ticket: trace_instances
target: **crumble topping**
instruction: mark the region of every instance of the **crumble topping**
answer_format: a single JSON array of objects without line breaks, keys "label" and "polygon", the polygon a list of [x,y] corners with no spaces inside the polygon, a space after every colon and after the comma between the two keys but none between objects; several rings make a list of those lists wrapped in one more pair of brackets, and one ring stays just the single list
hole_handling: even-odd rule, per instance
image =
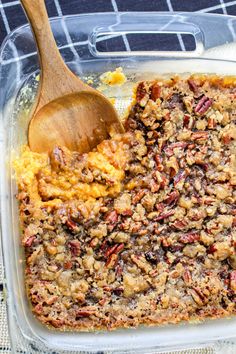
[{"label": "crumble topping", "polygon": [[200,320],[235,315],[236,287],[236,160],[235,152],[236,128],[236,81],[232,78],[220,78],[216,76],[192,76],[187,79],[176,77],[138,83],[134,100],[125,124],[126,132],[100,144],[92,153],[82,155],[57,146],[49,156],[34,153],[26,148],[15,164],[19,192],[18,196],[23,245],[25,249],[26,262],[25,281],[33,312],[40,321],[61,330],[90,330],[174,323],[184,320]]}]

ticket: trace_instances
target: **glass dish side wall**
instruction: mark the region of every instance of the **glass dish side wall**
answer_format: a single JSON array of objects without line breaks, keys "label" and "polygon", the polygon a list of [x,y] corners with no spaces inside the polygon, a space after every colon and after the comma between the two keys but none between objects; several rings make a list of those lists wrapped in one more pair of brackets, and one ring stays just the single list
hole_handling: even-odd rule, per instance
[{"label": "glass dish side wall", "polygon": [[[236,75],[236,62],[228,60],[218,60],[223,58],[222,50],[214,49],[233,42],[233,37],[230,28],[236,28],[236,22],[235,18],[214,15],[142,13],[131,14],[129,13],[113,14],[108,14],[83,15],[52,19],[52,27],[59,47],[65,60],[74,72],[82,76],[96,75],[121,65],[130,80],[144,79],[156,75],[169,73],[202,72]],[[143,350],[147,348],[169,348],[174,345],[187,344],[207,340],[233,336],[236,332],[236,319],[222,320],[196,325],[191,324],[158,328],[140,328],[136,330],[122,330],[110,333],[101,332],[96,334],[90,333],[59,333],[47,330],[32,315],[26,297],[24,287],[24,257],[20,242],[17,204],[15,199],[16,187],[13,176],[12,161],[13,155],[18,153],[21,143],[25,141],[28,117],[18,120],[19,106],[19,94],[38,71],[38,62],[33,39],[28,26],[23,26],[8,36],[1,49],[0,85],[1,89],[0,101],[1,113],[1,165],[3,173],[1,175],[1,206],[2,236],[8,295],[8,304],[9,314],[15,318],[23,335],[30,341],[46,344],[49,348],[68,350],[120,350]],[[144,28],[146,32],[189,33],[194,34],[196,41],[196,49],[193,53],[159,52],[153,51],[146,53],[142,51],[131,53],[120,52],[112,53],[98,53],[96,44],[101,35],[109,35],[115,38],[130,33],[143,33]],[[35,93],[34,89],[25,98],[29,97],[29,107]],[[122,100],[121,91],[117,90],[113,95]],[[64,31],[65,23],[70,36],[70,42]]]}]

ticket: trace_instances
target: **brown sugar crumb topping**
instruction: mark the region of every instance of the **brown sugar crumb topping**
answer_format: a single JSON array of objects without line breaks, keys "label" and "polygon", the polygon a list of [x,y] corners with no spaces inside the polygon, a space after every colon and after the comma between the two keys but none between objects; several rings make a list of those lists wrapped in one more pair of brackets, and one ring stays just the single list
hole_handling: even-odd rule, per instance
[{"label": "brown sugar crumb topping", "polygon": [[35,316],[46,325],[65,330],[73,329],[78,330],[110,329],[135,326],[142,324],[152,325],[199,319],[223,317],[235,314],[236,288],[236,158],[235,154],[236,126],[236,84],[233,79],[193,75],[187,79],[175,77],[169,80],[142,81],[137,86],[134,100],[125,124],[126,132],[100,144],[96,150],[88,154],[82,155],[57,146],[50,156],[36,154],[26,149],[15,163],[19,191],[18,195],[23,244],[26,257],[26,283],[27,291]]}]

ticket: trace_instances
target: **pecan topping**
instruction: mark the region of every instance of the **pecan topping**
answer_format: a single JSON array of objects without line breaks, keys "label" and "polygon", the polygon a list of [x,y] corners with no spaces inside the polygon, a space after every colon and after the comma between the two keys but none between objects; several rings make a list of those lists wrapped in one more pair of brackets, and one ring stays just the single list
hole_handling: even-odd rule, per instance
[{"label": "pecan topping", "polygon": [[[236,201],[235,150],[233,145],[236,138],[235,116],[236,83],[230,79],[194,75],[187,79],[176,76],[137,83],[136,96],[125,123],[127,132],[113,135],[88,153],[83,154],[61,147],[55,148],[49,159],[44,155],[36,154],[27,149],[26,154],[15,163],[19,167],[18,195],[26,268],[25,274],[26,284],[35,315],[46,325],[74,331],[80,330],[115,329],[120,325],[125,327],[149,324],[153,325],[212,317],[232,316],[235,311],[236,277],[235,233],[236,223]],[[142,316],[149,309],[148,316]]]}]

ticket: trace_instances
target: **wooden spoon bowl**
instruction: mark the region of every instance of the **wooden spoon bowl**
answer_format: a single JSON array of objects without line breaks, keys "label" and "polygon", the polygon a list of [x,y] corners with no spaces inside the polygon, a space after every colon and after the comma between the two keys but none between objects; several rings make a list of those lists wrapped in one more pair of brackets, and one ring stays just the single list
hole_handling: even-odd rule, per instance
[{"label": "wooden spoon bowl", "polygon": [[62,58],[56,45],[50,26],[45,5],[44,0],[21,0],[21,3],[26,13],[35,37],[41,66],[40,83],[36,102],[34,106],[31,119],[28,130],[28,142],[32,151],[41,152],[50,152],[56,145],[65,146],[71,150],[75,150],[82,153],[90,151],[95,147],[103,140],[109,137],[111,133],[122,133],[124,129],[118,117],[116,110],[108,99],[98,91],[87,85],[69,70]]}]

